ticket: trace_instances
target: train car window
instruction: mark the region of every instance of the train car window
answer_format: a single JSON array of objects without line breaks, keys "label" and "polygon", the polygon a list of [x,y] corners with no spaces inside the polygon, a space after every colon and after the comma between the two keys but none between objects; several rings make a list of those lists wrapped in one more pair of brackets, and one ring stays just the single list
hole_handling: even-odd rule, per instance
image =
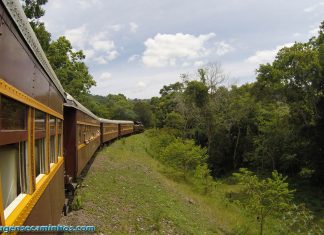
[{"label": "train car window", "polygon": [[50,117],[49,121],[50,123],[50,156],[50,163],[56,163],[57,161],[56,144],[56,121],[55,117],[51,116]]},{"label": "train car window", "polygon": [[57,118],[58,126],[58,156],[62,156],[63,155],[62,152],[62,140],[63,128],[63,124],[62,120],[58,119]]},{"label": "train car window", "polygon": [[23,104],[12,99],[8,98],[4,96],[0,96],[0,130],[4,131],[5,130],[27,130],[27,106]]},{"label": "train car window", "polygon": [[46,145],[46,115],[45,113],[38,110],[35,110],[35,152],[36,172],[36,177],[40,174],[44,174],[45,172],[45,161],[46,157],[45,153]]},{"label": "train car window", "polygon": [[78,139],[78,144],[81,144],[82,142],[82,130],[81,125],[77,125]]},{"label": "train car window", "polygon": [[12,99],[5,96],[0,95],[0,145],[12,144],[17,143],[21,141],[27,141],[28,136],[27,127],[27,119],[28,107],[25,105]]},{"label": "train car window", "polygon": [[27,171],[27,146],[26,142],[21,142],[19,143],[0,146],[0,172],[2,183],[2,188],[3,208],[5,209],[17,198],[20,193],[27,193],[29,188],[28,174]]},{"label": "train car window", "polygon": [[29,186],[27,166],[27,141],[28,137],[27,124],[27,119],[28,107],[23,104],[5,96],[0,96],[0,178],[2,182],[2,186],[3,208],[7,208],[14,199],[21,193],[27,193]]}]

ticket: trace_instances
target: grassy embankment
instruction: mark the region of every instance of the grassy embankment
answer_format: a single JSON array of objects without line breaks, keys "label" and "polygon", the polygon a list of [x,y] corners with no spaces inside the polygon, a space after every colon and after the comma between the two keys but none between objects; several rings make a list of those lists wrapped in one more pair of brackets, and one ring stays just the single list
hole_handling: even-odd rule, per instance
[{"label": "grassy embankment", "polygon": [[[96,158],[77,193],[81,201],[82,209],[73,212],[61,219],[61,224],[74,225],[96,225],[98,233],[109,234],[126,234],[130,233],[141,234],[258,234],[256,219],[247,215],[242,208],[234,203],[229,202],[228,197],[229,192],[234,194],[238,189],[236,185],[231,185],[224,182],[218,184],[213,192],[208,195],[202,195],[191,183],[175,181],[166,175],[164,167],[147,153],[148,143],[148,138],[144,133],[122,139],[105,148],[97,154]],[[268,221],[266,234],[275,234],[275,221]]]}]

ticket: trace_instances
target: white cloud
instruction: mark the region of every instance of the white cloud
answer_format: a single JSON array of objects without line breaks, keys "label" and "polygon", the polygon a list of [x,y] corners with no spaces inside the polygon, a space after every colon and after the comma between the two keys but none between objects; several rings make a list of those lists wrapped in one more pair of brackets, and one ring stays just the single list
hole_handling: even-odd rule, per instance
[{"label": "white cloud", "polygon": [[138,88],[139,87],[146,87],[146,84],[144,82],[140,81],[136,84]]},{"label": "white cloud", "polygon": [[111,73],[107,72],[105,72],[101,74],[99,78],[99,81],[103,81],[110,80],[112,77]]},{"label": "white cloud", "polygon": [[85,25],[83,25],[77,28],[69,29],[64,32],[64,34],[68,40],[72,43],[73,46],[79,48],[77,49],[81,49],[84,48],[86,41],[87,43],[87,38],[88,34],[87,29]]},{"label": "white cloud", "polygon": [[319,28],[317,27],[315,28],[314,28],[309,31],[309,35],[312,37],[313,36],[317,36],[318,34]]},{"label": "white cloud", "polygon": [[128,58],[128,62],[132,62],[137,61],[140,57],[140,55],[136,54],[133,55]]},{"label": "white cloud", "polygon": [[110,51],[114,49],[115,49],[115,45],[113,41],[111,40],[93,40],[95,41],[90,41],[91,46],[96,50],[99,51]]},{"label": "white cloud", "polygon": [[86,60],[89,60],[93,58],[95,54],[95,51],[91,49],[87,49],[83,50],[83,51],[86,57]]},{"label": "white cloud", "polygon": [[157,34],[154,38],[150,38],[145,41],[146,48],[144,52],[142,57],[142,61],[146,66],[151,67],[160,67],[173,66],[179,63],[181,64],[187,61],[203,58],[209,55],[213,49],[205,47],[205,43],[209,40],[215,37],[214,33],[196,36],[188,34],[176,33],[178,34]]},{"label": "white cloud", "polygon": [[118,53],[118,52],[114,50],[109,52],[105,55],[98,56],[93,59],[93,60],[99,64],[104,65],[102,64],[106,64],[111,61],[117,58],[119,54]]},{"label": "white cloud", "polygon": [[93,60],[99,64],[104,65],[102,64],[106,64],[109,62],[102,56],[98,56],[93,59]]},{"label": "white cloud", "polygon": [[93,60],[99,64],[107,64],[108,62],[113,60],[117,58],[119,54],[116,48],[114,41],[112,40],[107,39],[107,33],[105,32],[101,32],[89,39],[88,43],[95,52],[96,56]]},{"label": "white cloud", "polygon": [[223,41],[219,42],[217,42],[215,43],[216,49],[216,54],[220,56],[221,56],[230,52],[234,50],[234,49],[230,44],[226,43]]},{"label": "white cloud", "polygon": [[316,4],[315,4],[304,9],[304,13],[305,12],[309,13],[314,11],[318,9],[319,7],[324,6],[324,2],[320,2]]},{"label": "white cloud", "polygon": [[54,9],[59,9],[63,7],[64,3],[59,1],[50,1],[51,5]]},{"label": "white cloud", "polygon": [[269,50],[264,50],[256,51],[254,55],[247,58],[245,61],[251,64],[253,64],[257,65],[266,63],[271,62],[274,60],[276,55],[281,48],[285,47],[289,47],[293,45],[293,43],[288,43],[286,44],[277,46],[275,49]]},{"label": "white cloud", "polygon": [[110,28],[114,31],[117,32],[121,30],[124,26],[121,24],[116,24],[109,27]]},{"label": "white cloud", "polygon": [[83,25],[77,28],[66,30],[64,34],[67,38],[72,44],[74,48],[78,50],[83,49],[87,61],[92,60],[100,64],[106,64],[111,61],[117,58],[119,54],[113,40],[108,39],[107,32],[105,31],[100,32],[93,36],[91,36],[87,29],[86,25]]},{"label": "white cloud", "polygon": [[77,0],[76,3],[76,5],[80,7],[83,10],[87,9],[92,6],[100,4],[102,2],[99,0]]},{"label": "white cloud", "polygon": [[116,50],[112,50],[114,51],[111,51],[107,53],[108,55],[106,57],[108,61],[111,61],[117,58],[119,54]]},{"label": "white cloud", "polygon": [[202,61],[195,61],[194,66],[198,67],[204,65],[204,62]]},{"label": "white cloud", "polygon": [[294,32],[293,37],[298,37],[302,35],[299,33],[295,33]]},{"label": "white cloud", "polygon": [[130,22],[129,24],[130,28],[130,31],[134,33],[137,32],[139,26],[135,23],[134,22]]}]

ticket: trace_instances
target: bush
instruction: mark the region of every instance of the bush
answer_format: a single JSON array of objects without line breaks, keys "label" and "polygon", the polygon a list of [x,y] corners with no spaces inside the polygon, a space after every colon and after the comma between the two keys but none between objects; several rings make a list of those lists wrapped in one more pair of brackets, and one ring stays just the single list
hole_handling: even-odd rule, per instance
[{"label": "bush", "polygon": [[185,178],[189,172],[193,172],[197,167],[205,162],[207,157],[207,152],[206,148],[202,148],[196,145],[193,140],[185,140],[177,138],[173,142],[169,143],[161,152],[161,159],[163,163],[172,167],[180,170]]},{"label": "bush", "polygon": [[273,172],[271,178],[264,179],[260,179],[254,174],[246,169],[241,168],[239,173],[234,173],[234,176],[238,179],[239,183],[243,186],[243,192],[246,196],[246,197],[242,204],[254,214],[256,218],[260,225],[260,234],[262,235],[264,230],[264,225],[266,220],[269,216],[280,215],[289,211],[292,207],[293,191],[288,189],[288,183],[286,183],[286,177],[284,177],[276,171]]},{"label": "bush", "polygon": [[212,177],[210,173],[211,171],[206,163],[197,166],[195,172],[195,178],[197,182],[197,186],[201,189],[202,193],[205,194],[211,193],[216,186],[216,182]]}]

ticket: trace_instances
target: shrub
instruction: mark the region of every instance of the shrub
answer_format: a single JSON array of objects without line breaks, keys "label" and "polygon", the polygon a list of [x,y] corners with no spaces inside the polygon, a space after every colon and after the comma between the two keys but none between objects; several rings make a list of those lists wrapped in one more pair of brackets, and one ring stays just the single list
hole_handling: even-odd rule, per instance
[{"label": "shrub", "polygon": [[264,225],[267,218],[272,215],[281,215],[289,211],[292,205],[291,202],[293,198],[293,191],[288,189],[288,183],[286,183],[286,177],[284,177],[276,171],[272,172],[272,178],[260,179],[254,174],[246,169],[242,168],[239,173],[234,173],[234,176],[238,179],[239,183],[243,186],[243,191],[246,196],[245,200],[243,200],[243,206],[244,206],[257,216],[257,220],[260,225],[260,234],[262,235],[264,230]]},{"label": "shrub", "polygon": [[203,164],[206,160],[207,156],[207,152],[206,148],[202,148],[196,145],[193,140],[185,140],[177,138],[172,142],[168,144],[161,152],[161,159],[163,163],[172,167],[180,170],[185,178],[188,173],[194,171],[198,165]]},{"label": "shrub", "polygon": [[216,185],[216,182],[212,177],[210,173],[211,171],[206,163],[197,166],[195,172],[195,179],[197,180],[197,184],[201,189],[203,194],[207,194],[212,192]]}]

